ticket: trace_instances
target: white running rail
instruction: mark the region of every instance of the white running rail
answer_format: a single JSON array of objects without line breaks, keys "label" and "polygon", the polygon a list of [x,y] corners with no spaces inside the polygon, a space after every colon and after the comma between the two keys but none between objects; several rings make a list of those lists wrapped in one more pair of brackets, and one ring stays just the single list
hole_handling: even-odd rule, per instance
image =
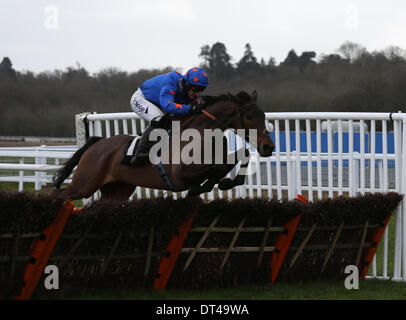
[{"label": "white running rail", "polygon": [[[275,144],[275,150],[272,157],[262,158],[253,150],[250,166],[254,174],[247,176],[246,184],[226,192],[219,192],[216,188],[211,192],[201,196],[205,199],[247,197],[271,197],[279,199],[293,199],[300,193],[311,201],[323,198],[343,195],[354,196],[371,192],[397,192],[404,195],[406,187],[406,113],[298,113],[266,113],[267,126],[272,129],[272,138]],[[51,181],[52,173],[48,170],[56,168],[86,141],[86,136],[97,136],[108,137],[119,134],[139,135],[145,128],[147,123],[131,112],[98,114],[84,113],[76,116],[76,132],[77,146],[52,148],[44,146],[37,148],[0,148],[0,172],[14,172],[13,181],[18,182],[19,190],[23,190],[23,183],[34,182],[36,191]],[[392,248],[387,228],[383,240],[382,261],[373,261],[370,277],[400,281],[406,281],[406,204],[403,200],[393,218],[395,222],[390,232],[395,234],[393,246],[393,256],[389,254]],[[175,199],[187,193],[174,193],[138,187],[132,197],[152,197],[172,195]],[[243,140],[228,132],[229,150],[235,150],[246,144]],[[10,181],[11,177],[1,174],[0,181]],[[389,261],[393,261],[393,268],[389,269]],[[235,174],[234,170],[229,176]]]},{"label": "white running rail", "polygon": [[[253,156],[250,166],[255,174],[247,176],[246,184],[232,191],[220,192],[216,189],[202,196],[206,199],[244,197],[275,197],[279,199],[293,199],[300,193],[311,201],[328,197],[334,197],[342,195],[354,196],[372,192],[397,192],[403,195],[406,185],[406,158],[406,113],[364,113],[316,112],[312,113],[296,112],[284,113],[266,113],[267,128],[273,128],[272,137],[275,144],[275,151],[272,157],[262,158],[252,149]],[[147,123],[133,113],[129,113],[81,114],[76,116],[77,140],[79,146],[85,142],[86,136],[99,136],[108,137],[119,134],[140,134],[146,127]],[[406,232],[405,201],[396,210],[393,267],[392,276],[388,270],[389,250],[388,228],[384,236],[383,242],[382,267],[378,269],[376,258],[374,258],[370,277],[400,281],[406,281]],[[146,197],[166,196],[171,193],[147,189],[144,196],[138,187],[133,197]],[[228,137],[230,149],[235,150],[245,144],[241,139],[229,133]],[[173,194],[174,198],[185,195],[185,193]]]},{"label": "white running rail", "polygon": [[43,145],[38,147],[14,147],[0,148],[0,182],[11,182],[18,183],[18,191],[24,191],[24,184],[29,183],[34,184],[34,190],[41,190],[43,187],[52,182],[52,176],[55,171],[62,166],[59,164],[70,158],[77,149],[77,145],[57,146],[47,146]]}]

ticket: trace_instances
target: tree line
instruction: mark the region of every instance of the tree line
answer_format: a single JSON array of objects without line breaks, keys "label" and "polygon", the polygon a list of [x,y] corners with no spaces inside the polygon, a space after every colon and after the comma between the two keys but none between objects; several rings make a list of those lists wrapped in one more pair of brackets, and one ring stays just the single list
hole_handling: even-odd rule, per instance
[{"label": "tree line", "polygon": [[[406,105],[406,53],[402,48],[392,46],[379,51],[368,52],[360,43],[344,42],[334,53],[317,55],[313,50],[299,53],[292,49],[278,65],[273,57],[259,59],[255,55],[249,43],[246,44],[243,56],[234,62],[223,43],[218,42],[211,45],[203,45],[200,50],[201,66],[208,71],[211,87],[207,90],[207,94],[218,94],[226,92],[236,93],[242,90],[248,91],[257,90],[259,97],[259,104],[264,111],[285,112],[339,111],[350,112],[396,112]],[[161,69],[142,69],[135,72],[129,72],[113,68],[107,68],[91,75],[80,63],[62,70],[47,71],[35,74],[29,71],[21,72],[14,70],[10,59],[6,56],[0,64],[0,135],[75,136],[74,115],[85,111],[108,112],[130,112],[129,100],[132,94],[145,80],[159,74],[171,71],[172,67]]]}]

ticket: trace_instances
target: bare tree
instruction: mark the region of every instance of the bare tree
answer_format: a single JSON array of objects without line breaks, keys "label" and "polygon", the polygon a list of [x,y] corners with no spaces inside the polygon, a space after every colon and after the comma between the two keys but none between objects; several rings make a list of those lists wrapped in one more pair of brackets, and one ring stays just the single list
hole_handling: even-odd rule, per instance
[{"label": "bare tree", "polygon": [[392,61],[406,60],[406,50],[403,49],[397,46],[387,46],[383,51],[384,54],[386,58]]},{"label": "bare tree", "polygon": [[361,45],[350,41],[345,41],[337,50],[337,52],[342,55],[345,59],[347,59],[351,62],[353,62],[359,58],[362,54],[367,52],[366,48]]}]

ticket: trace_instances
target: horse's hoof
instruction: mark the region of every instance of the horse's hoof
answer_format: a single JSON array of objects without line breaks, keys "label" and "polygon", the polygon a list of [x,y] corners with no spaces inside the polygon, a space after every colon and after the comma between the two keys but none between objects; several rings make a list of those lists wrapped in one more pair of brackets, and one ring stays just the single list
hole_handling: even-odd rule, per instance
[{"label": "horse's hoof", "polygon": [[221,180],[218,184],[218,188],[223,191],[226,190],[232,189],[235,185],[234,181],[228,178]]},{"label": "horse's hoof", "polygon": [[194,197],[199,195],[200,193],[195,190],[189,189],[188,192],[188,197]]}]

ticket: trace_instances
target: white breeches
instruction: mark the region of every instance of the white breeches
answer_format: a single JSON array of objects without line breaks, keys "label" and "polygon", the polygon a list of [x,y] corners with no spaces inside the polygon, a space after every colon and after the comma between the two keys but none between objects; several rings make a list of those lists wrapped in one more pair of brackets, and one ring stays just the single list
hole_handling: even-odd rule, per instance
[{"label": "white breeches", "polygon": [[130,102],[131,107],[135,113],[145,120],[150,121],[155,118],[160,117],[164,115],[164,112],[154,104],[147,100],[143,94],[140,88],[135,91],[135,92],[132,96]]}]

